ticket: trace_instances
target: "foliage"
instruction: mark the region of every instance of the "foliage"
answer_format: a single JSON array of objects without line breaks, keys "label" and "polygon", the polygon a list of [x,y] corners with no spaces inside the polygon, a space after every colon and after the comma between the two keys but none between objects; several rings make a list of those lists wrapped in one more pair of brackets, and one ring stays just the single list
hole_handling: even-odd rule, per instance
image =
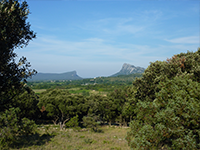
[{"label": "foliage", "polygon": [[142,77],[142,74],[135,73],[137,74],[126,75],[122,75],[115,77],[101,77],[93,78],[78,80],[64,80],[42,81],[34,81],[34,82],[30,80],[28,81],[30,82],[26,83],[34,89],[48,89],[52,88],[67,89],[75,88],[80,87],[86,90],[91,90],[102,91],[109,92],[107,91],[112,91],[116,88],[123,88],[124,86],[131,85],[133,81],[134,81],[136,77]]},{"label": "foliage", "polygon": [[199,70],[200,56],[200,48],[196,53],[189,52],[185,54],[182,53],[174,56],[166,61],[152,63],[145,71],[142,78],[135,81],[133,85],[137,85],[137,90],[135,94],[135,99],[137,103],[133,109],[136,116],[131,123],[131,130],[127,134],[126,140],[128,141],[129,146],[133,149],[200,149],[200,129],[199,122],[200,107],[199,103],[200,95],[199,75],[198,74]]},{"label": "foliage", "polygon": [[194,52],[181,53],[173,56],[172,58],[168,59],[165,61],[157,61],[153,63],[151,63],[147,69],[145,71],[142,78],[140,78],[136,79],[133,83],[134,86],[137,87],[137,91],[135,95],[136,99],[140,100],[141,101],[153,101],[155,98],[155,93],[160,91],[159,86],[158,88],[159,83],[164,81],[167,79],[171,79],[184,73],[188,73],[192,76],[192,80],[199,82],[200,80],[200,75],[199,77],[200,71],[200,49],[199,47],[198,51]]},{"label": "foliage", "polygon": [[27,87],[25,88],[27,89],[22,89],[23,93],[22,93],[18,95],[12,100],[12,104],[10,106],[17,108],[17,106],[21,110],[18,117],[21,119],[25,117],[26,118],[35,120],[39,118],[40,114],[40,111],[37,105],[39,101],[39,99],[35,94],[31,88]]},{"label": "foliage", "polygon": [[28,45],[29,41],[36,36],[34,32],[30,30],[30,24],[26,23],[27,17],[29,13],[28,6],[26,2],[22,2],[21,4],[16,0],[2,0],[0,3],[0,59],[0,111],[4,111],[5,109],[9,108],[9,105],[14,97],[19,93],[24,85],[21,81],[26,82],[25,79],[36,73],[36,71],[29,68],[30,64],[25,57],[21,58],[18,63],[14,62],[17,55],[14,51],[14,48],[20,48],[24,46]]},{"label": "foliage", "polygon": [[[31,105],[33,101],[35,105],[37,103],[33,97],[31,98],[34,94],[30,95],[29,97],[25,94],[19,95],[22,93],[26,91],[24,90],[31,91],[25,85],[26,79],[36,73],[36,71],[30,69],[30,64],[25,57],[20,58],[18,63],[15,62],[17,55],[14,51],[14,49],[23,47],[28,45],[29,41],[36,37],[35,33],[30,30],[30,24],[26,22],[29,12],[27,2],[23,2],[21,3],[16,0],[1,0],[0,3],[0,145],[4,147],[4,148],[10,146],[19,136],[26,135],[34,133],[35,125],[34,121],[30,121],[29,119],[22,117],[32,117],[30,111],[23,107],[27,107],[27,101],[23,98],[27,97]],[[36,107],[31,109],[37,109]]]},{"label": "foliage", "polygon": [[111,106],[109,112],[108,116],[110,120],[118,120],[118,121],[121,127],[123,123],[123,125],[127,126],[127,123],[131,120],[129,119],[133,116],[132,112],[132,107],[135,107],[134,90],[134,88],[129,86],[126,87],[122,89],[116,89],[112,92],[107,95],[112,103],[112,108]]},{"label": "foliage", "polygon": [[86,99],[81,95],[71,95],[68,91],[64,90],[55,89],[51,89],[41,93],[40,98],[38,105],[40,108],[44,107],[48,114],[48,116],[52,117],[55,125],[58,119],[59,120],[60,128],[62,129],[66,122],[71,118],[77,115],[80,117],[79,119],[83,117],[87,111]]},{"label": "foliage", "polygon": [[66,125],[66,127],[70,128],[74,127],[78,127],[79,125],[79,119],[77,114],[76,116],[75,116],[68,121],[65,125]]},{"label": "foliage", "polygon": [[24,118],[20,121],[19,117],[18,119],[18,115],[20,111],[20,109],[18,108],[9,108],[11,109],[7,110],[3,113],[1,113],[0,118],[0,146],[4,147],[5,148],[11,145],[12,145],[15,140],[21,138],[18,136],[23,135],[27,135],[35,133],[36,129],[36,125],[35,125],[34,121],[32,121],[26,118]]},{"label": "foliage", "polygon": [[83,119],[83,125],[86,126],[86,127],[91,129],[92,131],[97,132],[99,127],[99,123],[96,121],[98,121],[96,116],[91,116],[93,115],[89,116],[84,116]]}]

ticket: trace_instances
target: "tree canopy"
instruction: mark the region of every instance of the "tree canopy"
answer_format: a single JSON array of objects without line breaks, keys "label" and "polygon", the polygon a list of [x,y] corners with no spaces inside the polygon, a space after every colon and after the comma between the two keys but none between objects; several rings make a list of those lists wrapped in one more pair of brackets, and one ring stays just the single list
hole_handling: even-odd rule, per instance
[{"label": "tree canopy", "polygon": [[126,138],[131,148],[136,149],[200,149],[200,119],[199,121],[200,108],[199,104],[200,94],[199,74],[200,68],[200,48],[198,51],[194,52],[180,53],[182,54],[175,55],[171,58],[164,61],[157,61],[151,64],[145,71],[142,78],[138,79],[133,83],[136,88],[135,99],[137,103],[134,108],[134,113],[135,117],[130,126],[131,130],[128,133]]},{"label": "tree canopy", "polygon": [[14,97],[19,93],[24,85],[21,81],[27,82],[25,79],[37,72],[30,69],[30,64],[25,57],[21,58],[18,63],[15,60],[17,55],[14,51],[14,49],[23,47],[28,45],[29,41],[36,37],[36,35],[30,28],[30,24],[26,22],[29,13],[28,6],[27,2],[25,1],[21,3],[16,0],[2,0],[0,3],[0,111],[4,111],[5,109],[11,107],[8,105]]},{"label": "tree canopy", "polygon": [[33,92],[31,96],[27,96],[25,92],[20,98],[20,94],[24,92],[25,88],[29,92],[31,91],[25,85],[26,79],[32,75],[36,73],[36,71],[30,69],[30,64],[25,57],[20,58],[19,62],[16,61],[17,54],[13,51],[17,48],[21,48],[28,45],[29,41],[36,37],[36,34],[30,30],[30,24],[26,22],[29,13],[28,6],[27,2],[18,2],[18,0],[1,0],[0,3],[0,134],[0,145],[5,148],[9,145],[21,135],[27,135],[31,133],[34,133],[35,125],[34,121],[30,121],[29,119],[22,117],[29,117],[35,114],[28,111],[31,111],[26,109],[22,106],[27,106],[28,101],[20,100],[25,98],[35,106],[36,101]]},{"label": "tree canopy", "polygon": [[48,114],[48,116],[52,117],[55,125],[57,122],[58,121],[60,125],[61,130],[62,129],[66,122],[71,118],[77,115],[82,117],[86,114],[87,110],[86,99],[81,95],[71,95],[68,91],[64,90],[55,89],[51,89],[41,93],[40,97],[40,101],[39,101],[38,105],[41,109],[43,107]]}]

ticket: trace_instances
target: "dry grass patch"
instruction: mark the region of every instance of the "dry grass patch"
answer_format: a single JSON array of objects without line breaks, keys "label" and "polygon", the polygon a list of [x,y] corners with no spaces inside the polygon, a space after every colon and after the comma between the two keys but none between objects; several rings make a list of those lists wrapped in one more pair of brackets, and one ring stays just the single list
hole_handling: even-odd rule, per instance
[{"label": "dry grass patch", "polygon": [[[51,134],[49,135],[54,134],[49,141],[42,145],[34,145],[26,147],[21,148],[21,149],[46,150],[52,150],[56,149],[63,150],[110,150],[128,150],[130,149],[128,145],[126,139],[125,141],[126,134],[129,129],[125,128],[118,128],[105,126],[105,127],[100,128],[103,130],[103,133],[97,133],[89,131],[79,131],[79,132],[72,129],[68,129],[60,131],[58,128],[52,127],[48,129],[48,133]],[[47,133],[44,127],[40,129],[41,133]]]},{"label": "dry grass patch", "polygon": [[42,92],[46,91],[46,89],[33,89],[33,90],[36,94],[40,94]]}]

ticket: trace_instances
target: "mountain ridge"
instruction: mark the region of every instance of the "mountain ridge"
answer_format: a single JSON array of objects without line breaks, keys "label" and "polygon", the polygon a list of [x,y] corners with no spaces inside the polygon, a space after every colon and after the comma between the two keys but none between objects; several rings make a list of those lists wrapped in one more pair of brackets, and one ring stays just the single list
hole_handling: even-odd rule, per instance
[{"label": "mountain ridge", "polygon": [[[43,81],[60,80],[78,80],[85,79],[83,78],[79,76],[78,76],[76,71],[70,71],[72,72],[58,73],[38,73],[35,75],[30,79],[27,80],[30,81]],[[143,73],[145,69],[145,68],[140,67],[136,67],[133,65],[127,64],[129,63],[124,63],[120,71],[110,76],[107,77],[115,77],[121,75],[128,75],[138,73]]]},{"label": "mountain ridge", "polygon": [[112,77],[122,75],[127,75],[137,73],[143,73],[144,72],[145,68],[140,67],[136,67],[133,65],[126,63],[124,63],[120,71],[110,76]]},{"label": "mountain ridge", "polygon": [[34,81],[49,80],[75,80],[84,79],[78,76],[76,71],[70,71],[72,72],[58,73],[38,73],[35,75],[30,79],[28,80],[30,81]]}]

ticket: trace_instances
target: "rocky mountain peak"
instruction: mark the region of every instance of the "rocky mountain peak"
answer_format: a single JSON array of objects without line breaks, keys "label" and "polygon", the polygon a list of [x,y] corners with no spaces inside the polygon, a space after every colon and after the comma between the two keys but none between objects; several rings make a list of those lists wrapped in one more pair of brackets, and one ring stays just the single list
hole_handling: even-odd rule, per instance
[{"label": "rocky mountain peak", "polygon": [[146,68],[139,67],[135,67],[135,66],[130,64],[124,63],[121,70],[117,73],[111,76],[125,75],[127,75],[135,73],[143,73],[145,69]]}]

